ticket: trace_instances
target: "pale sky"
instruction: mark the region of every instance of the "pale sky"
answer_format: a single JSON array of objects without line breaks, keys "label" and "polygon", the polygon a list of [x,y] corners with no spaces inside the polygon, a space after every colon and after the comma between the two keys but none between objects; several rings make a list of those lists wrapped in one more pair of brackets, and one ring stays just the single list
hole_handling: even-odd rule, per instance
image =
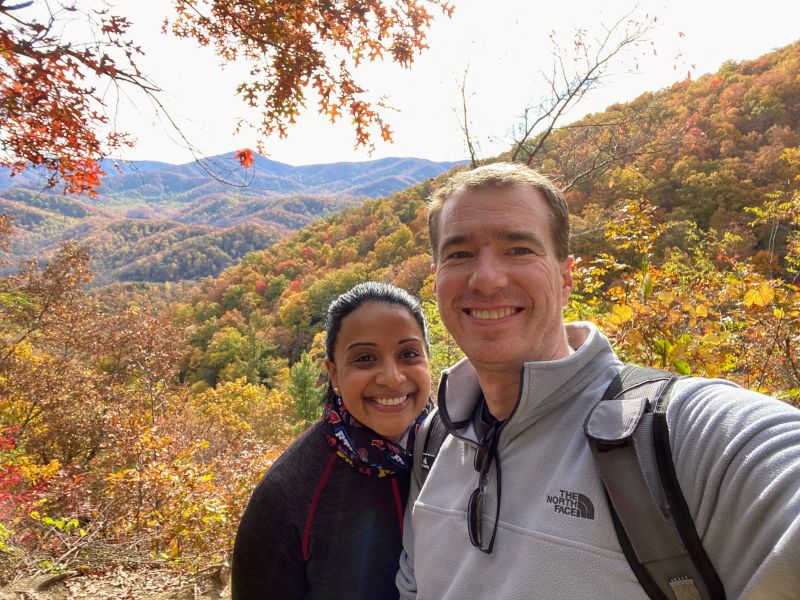
[{"label": "pale sky", "polygon": [[[458,84],[466,68],[471,126],[484,158],[508,148],[510,130],[526,105],[535,104],[546,91],[541,74],[553,65],[548,36],[551,31],[569,41],[576,26],[597,34],[635,6],[631,2],[574,0],[565,2],[542,2],[507,0],[456,0],[453,18],[437,17],[429,36],[429,47],[407,71],[388,63],[367,66],[356,79],[376,95],[385,95],[399,112],[385,113],[394,131],[394,144],[378,142],[372,155],[353,149],[354,135],[348,122],[333,124],[317,115],[313,104],[286,139],[267,141],[268,157],[294,165],[361,160],[391,156],[411,156],[436,160],[460,160],[468,156],[454,109],[461,105]],[[638,60],[631,56],[618,62],[612,78],[571,113],[565,123],[586,113],[600,111],[612,103],[633,99],[644,91],[660,89],[684,78],[690,68],[694,77],[717,70],[724,61],[750,59],[800,39],[800,3],[787,0],[735,1],[641,0],[634,15],[657,15],[657,25],[641,48]],[[244,64],[222,67],[210,50],[197,48],[195,42],[161,34],[160,25],[171,3],[136,0],[107,0],[133,22],[134,37],[147,54],[137,62],[144,73],[164,90],[162,100],[194,146],[207,156],[255,145],[255,134],[246,131],[234,136],[235,118],[250,114],[233,89],[247,75]],[[184,163],[194,158],[168,126],[161,125],[153,109],[134,94],[119,104],[118,124],[138,138],[137,145],[121,158]]]}]

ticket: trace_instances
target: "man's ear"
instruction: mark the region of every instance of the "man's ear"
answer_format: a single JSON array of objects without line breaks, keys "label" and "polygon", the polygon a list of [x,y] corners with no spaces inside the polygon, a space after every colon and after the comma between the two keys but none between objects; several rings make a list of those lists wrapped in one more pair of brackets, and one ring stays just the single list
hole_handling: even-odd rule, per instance
[{"label": "man's ear", "polygon": [[572,270],[574,263],[574,257],[569,255],[563,264],[561,276],[562,276],[561,298],[562,302],[562,307],[567,304],[574,285]]}]

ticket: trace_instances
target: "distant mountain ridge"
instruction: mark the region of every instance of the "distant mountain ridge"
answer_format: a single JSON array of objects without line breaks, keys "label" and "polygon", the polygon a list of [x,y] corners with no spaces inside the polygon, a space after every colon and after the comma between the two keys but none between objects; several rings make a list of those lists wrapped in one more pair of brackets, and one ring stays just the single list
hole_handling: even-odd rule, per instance
[{"label": "distant mountain ridge", "polygon": [[[250,169],[243,169],[235,158],[234,152],[179,165],[153,161],[126,161],[107,159],[101,160],[101,167],[106,174],[99,190],[99,199],[125,197],[134,192],[138,197],[162,201],[165,194],[190,199],[202,194],[231,192],[231,184],[242,187],[242,193],[255,196],[297,194],[381,197],[408,187],[426,179],[434,177],[465,161],[437,162],[415,158],[386,158],[360,162],[341,162],[294,166],[254,154],[254,166]],[[35,189],[43,186],[43,177],[32,170],[11,178],[9,170],[0,168],[0,192],[16,187]]]},{"label": "distant mountain ridge", "polygon": [[[217,274],[249,252],[265,247],[286,233],[369,198],[379,198],[437,176],[460,163],[408,158],[387,158],[370,161],[294,166],[255,155],[252,169],[243,169],[233,152],[178,166],[156,161],[102,161],[101,166],[106,173],[96,198],[65,196],[57,190],[43,189],[44,177],[33,169],[11,178],[8,169],[0,169],[0,212],[13,214],[19,234],[14,240],[13,253],[19,258],[40,258],[53,250],[61,241],[76,240],[93,248],[95,268],[99,284],[119,280],[150,281],[171,281]],[[141,223],[156,223],[156,227],[142,227]]]}]

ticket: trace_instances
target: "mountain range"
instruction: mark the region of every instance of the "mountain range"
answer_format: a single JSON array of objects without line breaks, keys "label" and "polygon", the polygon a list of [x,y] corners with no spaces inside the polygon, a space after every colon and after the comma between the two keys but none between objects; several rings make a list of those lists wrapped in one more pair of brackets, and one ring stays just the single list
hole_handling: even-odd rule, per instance
[{"label": "mountain range", "polygon": [[247,252],[264,248],[286,234],[330,214],[359,204],[368,198],[380,198],[443,173],[459,163],[431,161],[413,158],[386,158],[373,161],[294,166],[255,155],[253,167],[244,170],[232,152],[177,166],[155,161],[118,161],[106,158],[100,165],[106,174],[95,198],[67,196],[55,190],[43,189],[44,177],[33,169],[12,177],[7,170],[0,170],[0,212],[13,215],[17,232],[11,250],[15,259],[47,257],[61,242],[72,240],[86,245],[92,254],[97,284],[119,281],[173,281],[215,275],[236,262]]}]

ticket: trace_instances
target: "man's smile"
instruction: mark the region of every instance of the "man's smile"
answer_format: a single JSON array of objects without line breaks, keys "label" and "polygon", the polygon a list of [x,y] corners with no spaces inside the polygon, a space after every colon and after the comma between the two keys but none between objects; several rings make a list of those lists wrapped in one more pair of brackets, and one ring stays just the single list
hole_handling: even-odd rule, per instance
[{"label": "man's smile", "polygon": [[483,309],[472,309],[468,308],[464,309],[465,313],[475,319],[480,320],[497,320],[511,316],[522,311],[522,308],[516,307],[499,307],[501,308]]}]

